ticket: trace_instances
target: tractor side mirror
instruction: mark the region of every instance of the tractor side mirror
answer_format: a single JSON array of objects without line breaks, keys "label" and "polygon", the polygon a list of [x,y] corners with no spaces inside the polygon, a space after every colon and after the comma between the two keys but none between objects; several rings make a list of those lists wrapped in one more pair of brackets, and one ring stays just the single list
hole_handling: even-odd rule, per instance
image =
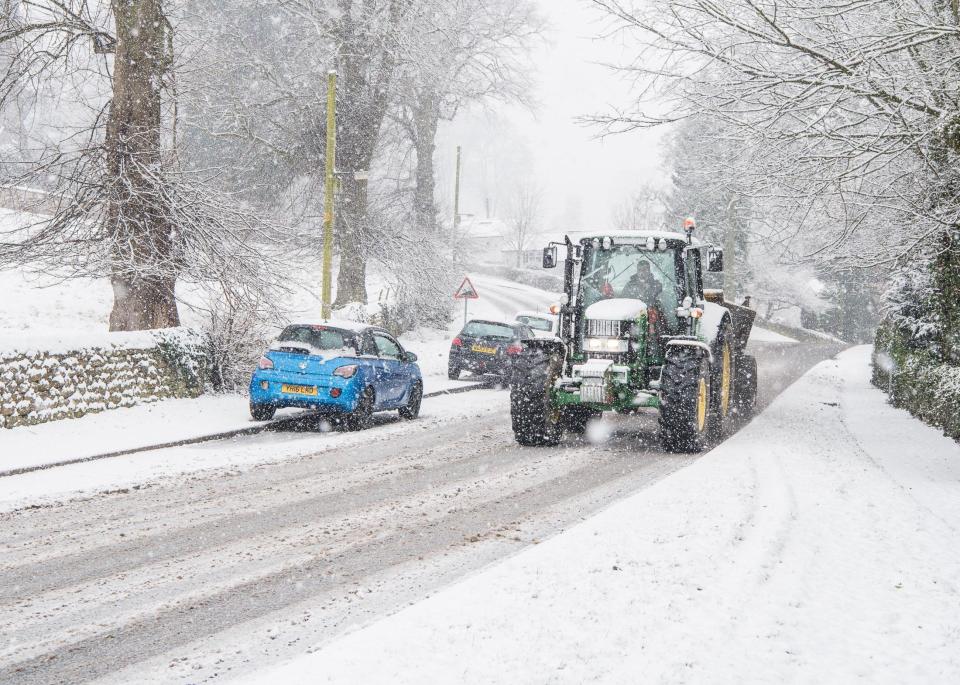
[{"label": "tractor side mirror", "polygon": [[557,246],[549,246],[543,249],[543,255],[542,264],[544,269],[551,269],[556,267],[557,263]]},{"label": "tractor side mirror", "polygon": [[724,268],[723,251],[722,249],[711,249],[708,256],[708,272],[723,272]]}]

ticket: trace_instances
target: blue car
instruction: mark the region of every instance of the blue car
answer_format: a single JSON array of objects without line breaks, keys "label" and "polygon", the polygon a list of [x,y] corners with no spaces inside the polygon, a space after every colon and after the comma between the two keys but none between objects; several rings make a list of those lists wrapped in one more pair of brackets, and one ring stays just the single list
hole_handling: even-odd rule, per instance
[{"label": "blue car", "polygon": [[250,413],[255,420],[270,420],[279,407],[297,407],[317,410],[332,415],[352,431],[368,427],[373,412],[398,409],[402,419],[415,419],[419,414],[423,391],[422,377],[415,354],[405,351],[393,336],[378,327],[348,322],[331,321],[317,324],[305,323],[288,325],[260,359],[250,383]]}]

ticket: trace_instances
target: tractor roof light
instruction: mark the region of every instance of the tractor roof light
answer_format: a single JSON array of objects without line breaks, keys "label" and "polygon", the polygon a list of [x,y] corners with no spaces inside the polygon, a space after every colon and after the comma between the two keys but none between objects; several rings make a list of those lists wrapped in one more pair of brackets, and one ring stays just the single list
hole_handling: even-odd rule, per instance
[{"label": "tractor roof light", "polygon": [[601,243],[602,249],[607,250],[611,249],[613,245],[613,241],[611,237],[608,236],[603,238]]},{"label": "tractor roof light", "polygon": [[666,251],[667,249],[667,243],[665,239],[661,238],[658,243],[658,249],[661,251]]},{"label": "tractor roof light", "polygon": [[688,243],[692,243],[692,235],[696,228],[696,222],[693,217],[689,217],[684,220],[683,224],[683,228],[687,236]]},{"label": "tractor roof light", "polygon": [[646,248],[651,251],[655,250],[656,244],[656,240],[651,236],[647,238],[646,244]]}]

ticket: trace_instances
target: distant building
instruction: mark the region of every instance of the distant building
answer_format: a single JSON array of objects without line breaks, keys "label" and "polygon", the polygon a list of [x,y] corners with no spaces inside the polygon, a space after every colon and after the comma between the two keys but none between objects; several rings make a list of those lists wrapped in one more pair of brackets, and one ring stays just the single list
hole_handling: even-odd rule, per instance
[{"label": "distant building", "polygon": [[482,219],[469,217],[461,220],[456,238],[462,260],[471,263],[486,263],[500,265],[504,264],[504,251],[509,249],[509,227],[502,221],[498,219]]},{"label": "distant building", "polygon": [[[554,230],[539,232],[528,237],[522,250],[517,251],[512,229],[506,222],[495,218],[485,219],[467,218],[462,221],[459,228],[458,242],[462,259],[469,263],[494,264],[498,266],[541,270],[543,250],[550,242],[563,242],[566,234],[575,242],[587,232],[581,230],[560,231]],[[561,260],[564,255],[561,249]]]}]

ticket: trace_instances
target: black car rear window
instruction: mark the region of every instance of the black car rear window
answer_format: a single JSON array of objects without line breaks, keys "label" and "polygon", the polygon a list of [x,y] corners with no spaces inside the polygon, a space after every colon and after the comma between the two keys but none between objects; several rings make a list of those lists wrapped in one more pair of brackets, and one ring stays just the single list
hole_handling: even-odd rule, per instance
[{"label": "black car rear window", "polygon": [[285,328],[278,338],[279,342],[301,343],[308,345],[311,349],[328,351],[333,350],[345,350],[352,353],[356,353],[356,335],[350,331],[322,326],[294,325]]},{"label": "black car rear window", "polygon": [[472,321],[467,323],[462,332],[464,335],[472,337],[483,337],[512,339],[515,335],[515,330],[509,325],[492,322],[476,321]]}]

